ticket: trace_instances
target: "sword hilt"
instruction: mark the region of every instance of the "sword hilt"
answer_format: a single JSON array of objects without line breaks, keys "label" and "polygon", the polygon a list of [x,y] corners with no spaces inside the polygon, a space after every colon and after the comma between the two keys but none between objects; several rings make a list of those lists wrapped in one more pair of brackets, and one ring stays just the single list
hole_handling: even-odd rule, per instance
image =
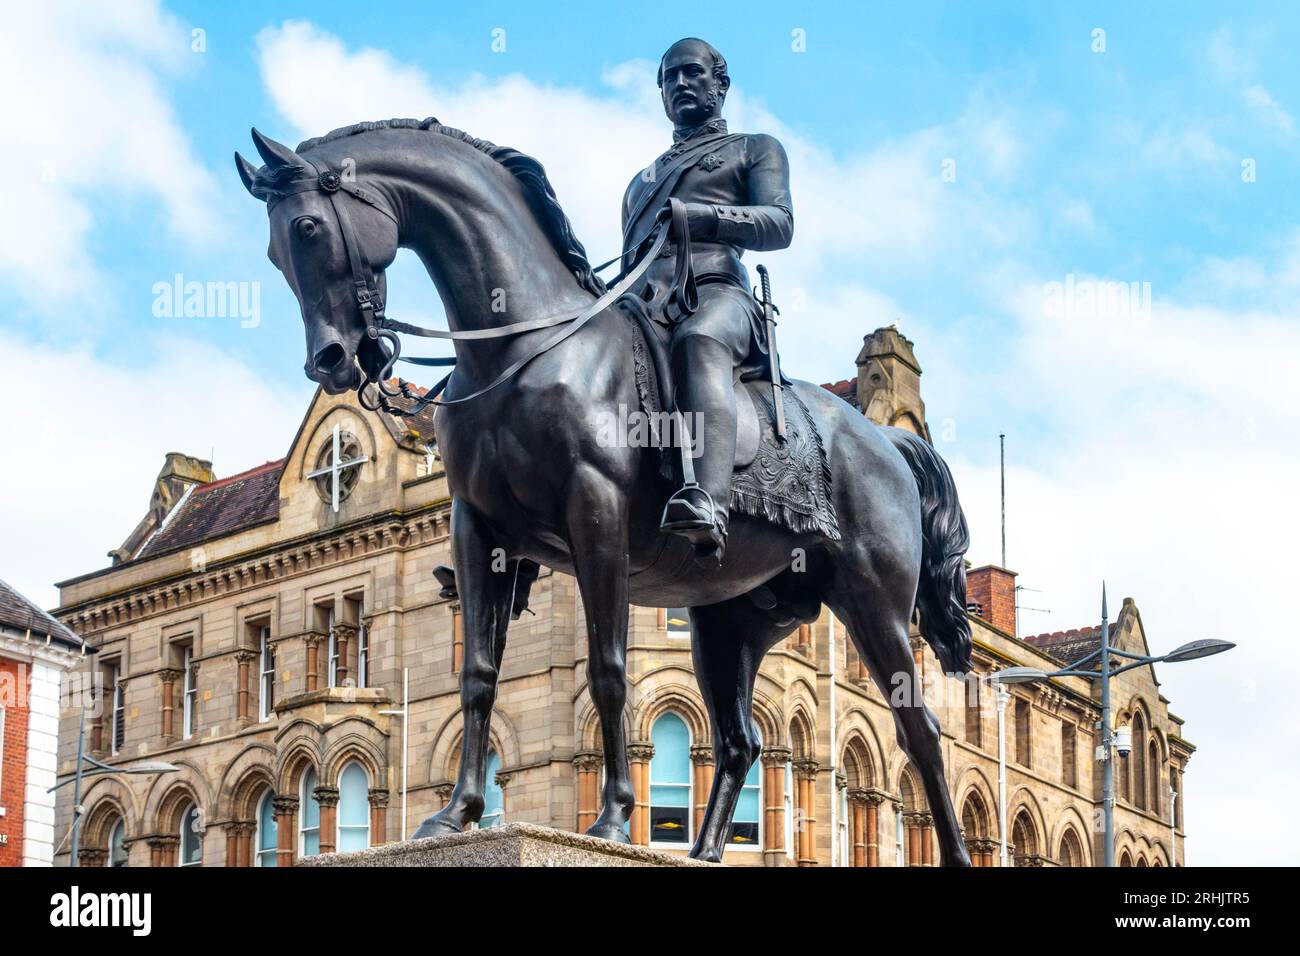
[{"label": "sword hilt", "polygon": [[764,265],[760,264],[756,267],[760,277],[760,282],[762,301],[765,306],[769,306],[772,304],[769,273]]}]

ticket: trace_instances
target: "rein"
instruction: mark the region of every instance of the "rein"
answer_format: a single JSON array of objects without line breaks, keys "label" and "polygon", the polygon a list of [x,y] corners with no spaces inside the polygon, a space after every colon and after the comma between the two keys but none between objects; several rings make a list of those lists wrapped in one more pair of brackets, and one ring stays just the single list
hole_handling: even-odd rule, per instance
[{"label": "rein", "polygon": [[[643,276],[670,238],[677,243],[676,270],[669,302],[685,316],[694,313],[698,300],[690,253],[689,228],[684,203],[672,198],[650,235],[655,239],[644,255],[616,278],[613,286],[577,315],[561,314],[487,329],[459,330],[431,329],[388,318],[375,276],[361,249],[346,205],[337,201],[336,193],[343,192],[375,208],[397,224],[397,219],[374,194],[307,160],[317,176],[302,179],[278,190],[279,197],[312,190],[324,192],[335,214],[351,270],[356,302],[365,323],[366,333],[384,357],[384,363],[377,377],[366,371],[363,381],[357,386],[358,402],[366,409],[412,418],[428,407],[464,404],[499,386],[541,355],[567,339],[626,292]],[[423,396],[416,395],[404,381],[391,389],[386,383],[398,359],[421,366],[454,366],[455,358],[402,358],[400,333],[445,340],[470,342],[502,338],[559,326],[566,327],[500,373],[491,383],[461,398],[438,401],[454,373],[449,373]],[[407,410],[388,401],[400,396],[413,405]],[[374,384],[376,395],[373,404],[367,399],[365,387]],[[391,343],[391,352],[380,340]]]}]

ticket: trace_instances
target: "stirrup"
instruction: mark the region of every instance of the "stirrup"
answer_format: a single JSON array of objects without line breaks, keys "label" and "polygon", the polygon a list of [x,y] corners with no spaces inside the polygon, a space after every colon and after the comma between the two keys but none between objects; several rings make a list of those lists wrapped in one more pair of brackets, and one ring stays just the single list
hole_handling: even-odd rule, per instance
[{"label": "stirrup", "polygon": [[[668,499],[661,517],[661,531],[682,531],[711,529],[716,527],[716,503],[708,491],[693,481],[689,481]],[[702,508],[694,504],[684,494],[690,491],[696,491],[704,496],[705,504]],[[670,520],[669,513],[676,506],[683,507],[691,513],[690,518],[677,517]]]}]

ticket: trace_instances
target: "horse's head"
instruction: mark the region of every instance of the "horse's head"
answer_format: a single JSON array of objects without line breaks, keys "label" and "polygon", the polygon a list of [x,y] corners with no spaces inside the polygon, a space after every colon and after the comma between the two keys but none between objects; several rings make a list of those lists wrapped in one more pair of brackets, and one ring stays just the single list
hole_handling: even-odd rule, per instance
[{"label": "horse's head", "polygon": [[399,234],[395,217],[377,191],[357,185],[316,155],[307,158],[253,130],[252,137],[265,166],[256,167],[236,152],[235,161],[241,178],[249,193],[267,203],[270,228],[268,256],[285,277],[299,301],[307,345],[306,375],[334,395],[362,385],[361,368],[371,381],[379,378],[388,356],[375,332],[374,313],[367,310],[377,292],[381,304],[386,293],[385,271],[397,253]]}]

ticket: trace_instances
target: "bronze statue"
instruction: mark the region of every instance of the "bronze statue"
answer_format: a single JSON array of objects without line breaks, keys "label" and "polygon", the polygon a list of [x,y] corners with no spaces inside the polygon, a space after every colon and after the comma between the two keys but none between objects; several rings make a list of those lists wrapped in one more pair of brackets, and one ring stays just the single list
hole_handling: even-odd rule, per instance
[{"label": "bronze statue", "polygon": [[[454,582],[463,606],[465,639],[461,691],[464,732],[459,777],[448,805],[420,826],[417,837],[459,831],[482,815],[489,722],[511,614],[525,604],[538,562],[576,577],[587,615],[589,692],[600,716],[606,770],[601,813],[587,833],[623,843],[634,802],[624,737],[625,655],[629,604],[689,607],[696,675],[711,715],[717,773],[692,856],[719,861],[742,783],[761,746],[751,710],[755,676],[763,654],[826,605],[843,621],[872,675],[891,701],[898,681],[916,682],[908,634],[913,612],[946,672],[969,671],[971,644],[965,606],[966,525],[948,469],[927,442],[908,432],[877,426],[816,384],[792,380],[783,391],[791,428],[788,439],[773,438],[775,410],[754,383],[734,379],[760,343],[738,248],[773,248],[789,242],[790,216],[783,161],[776,141],[708,131],[685,138],[678,156],[699,152],[664,213],[638,212],[640,186],[631,189],[625,271],[609,290],[594,274],[538,162],[430,119],[364,122],[288,148],[253,131],[262,167],[235,156],[246,189],[268,204],[271,258],[298,296],[307,337],[307,375],[333,395],[356,388],[359,402],[400,412],[435,401],[391,383],[399,332],[452,339],[456,358],[435,417],[438,440],[451,492]],[[696,563],[696,536],[662,531],[663,508],[678,485],[661,448],[603,439],[598,418],[650,405],[674,374],[684,382],[676,394],[682,406],[709,411],[701,485],[717,510],[725,507],[729,477],[733,518],[711,514],[705,547],[728,545],[721,562]],[[922,777],[944,864],[969,864],[944,779],[938,723],[916,692],[894,709],[900,742]],[[686,124],[712,123],[726,90],[725,67],[709,46],[692,40],[672,47],[660,70],[667,110]],[[413,249],[427,267],[446,307],[450,331],[421,329],[386,316],[384,273],[399,247]],[[808,484],[809,496],[785,502],[761,475],[782,467]],[[667,325],[674,362],[655,366],[655,341]],[[666,318],[654,291],[670,278]],[[703,497],[682,496],[693,522]],[[509,557],[504,572],[493,569],[499,548]],[[733,448],[738,469],[728,477],[727,447]],[[657,219],[644,243],[635,228]],[[718,435],[728,414],[734,434]]]},{"label": "bronze statue", "polygon": [[[779,250],[789,245],[794,232],[787,159],[780,143],[769,135],[729,134],[721,112],[730,83],[725,58],[707,42],[689,37],[672,45],[660,61],[658,80],[665,112],[674,125],[673,146],[632,179],[623,199],[624,262],[631,263],[645,248],[660,210],[671,196],[685,203],[691,241],[691,264],[699,289],[694,314],[680,319],[671,334],[670,356],[676,387],[675,409],[702,427],[704,434],[693,436],[702,453],[694,468],[698,480],[676,490],[665,506],[661,527],[692,540],[699,555],[720,561],[725,547],[737,411],[733,377],[765,351],[762,314],[751,295],[741,250]],[[652,264],[639,291],[643,299],[666,299],[671,286],[673,260],[664,257]],[[663,320],[674,325],[672,311],[660,310]]]}]

